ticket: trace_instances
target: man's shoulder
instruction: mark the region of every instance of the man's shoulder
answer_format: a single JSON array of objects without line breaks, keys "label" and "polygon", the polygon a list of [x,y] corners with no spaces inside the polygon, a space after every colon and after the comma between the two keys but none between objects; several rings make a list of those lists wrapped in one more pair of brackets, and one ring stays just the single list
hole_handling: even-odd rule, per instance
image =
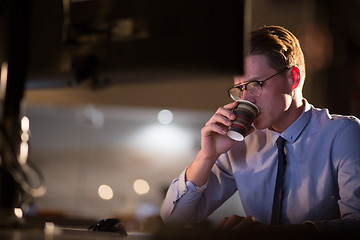
[{"label": "man's shoulder", "polygon": [[352,115],[348,115],[334,114],[330,113],[328,109],[324,108],[322,109],[313,107],[311,108],[312,114],[310,124],[313,128],[320,130],[324,130],[324,128],[341,129],[346,128],[350,128],[358,130],[360,129],[360,121],[357,117]]},{"label": "man's shoulder", "polygon": [[311,108],[312,114],[312,119],[319,120],[317,121],[321,121],[324,123],[328,122],[331,123],[349,123],[360,124],[360,120],[355,116],[351,115],[345,115],[330,113],[328,109],[326,108],[317,108],[313,107]]}]

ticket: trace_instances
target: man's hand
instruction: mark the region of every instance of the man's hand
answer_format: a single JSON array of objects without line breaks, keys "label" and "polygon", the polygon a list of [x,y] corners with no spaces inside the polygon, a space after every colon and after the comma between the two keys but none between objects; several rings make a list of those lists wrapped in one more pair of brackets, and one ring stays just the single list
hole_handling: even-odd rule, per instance
[{"label": "man's hand", "polygon": [[285,237],[292,236],[302,236],[306,237],[311,236],[317,236],[319,233],[315,226],[311,224],[295,224],[273,225],[269,225],[262,223],[258,222],[251,216],[243,217],[235,215],[231,215],[233,216],[223,218],[216,227],[217,230],[232,231],[238,231],[245,232],[253,234],[257,234],[280,237],[281,236]]},{"label": "man's hand", "polygon": [[248,230],[252,230],[255,228],[261,227],[265,227],[266,225],[262,223],[258,222],[256,222],[254,218],[251,216],[243,217],[235,215],[231,215],[233,216],[223,218],[219,223],[216,228],[216,229],[221,230],[231,230],[238,231],[242,230],[246,231]]},{"label": "man's hand", "polygon": [[[232,123],[236,118],[235,113],[234,115],[233,110],[238,104],[237,102],[233,102],[221,107],[219,107],[215,114],[214,114],[201,130],[201,148],[193,162],[187,170],[186,175],[186,179],[193,182],[196,186],[200,186],[206,183],[207,179],[212,167],[220,155],[228,151],[236,142],[236,141],[227,136],[227,132]],[[254,131],[252,127],[247,134],[247,135]]]},{"label": "man's hand", "polygon": [[231,139],[227,136],[227,132],[232,123],[231,121],[235,120],[236,117],[232,110],[237,106],[237,102],[233,102],[222,107],[219,107],[215,114],[213,115],[201,130],[201,150],[205,158],[214,159],[216,160],[219,156],[221,154],[229,150],[235,143],[235,141]]}]

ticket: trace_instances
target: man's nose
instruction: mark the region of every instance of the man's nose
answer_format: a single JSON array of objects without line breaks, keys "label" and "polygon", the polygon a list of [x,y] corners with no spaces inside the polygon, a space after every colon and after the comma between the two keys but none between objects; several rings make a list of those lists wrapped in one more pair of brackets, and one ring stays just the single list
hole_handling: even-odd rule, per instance
[{"label": "man's nose", "polygon": [[251,101],[249,102],[255,103],[255,99],[254,96],[251,95],[249,91],[244,89],[242,93],[242,98],[240,99],[244,100]]}]

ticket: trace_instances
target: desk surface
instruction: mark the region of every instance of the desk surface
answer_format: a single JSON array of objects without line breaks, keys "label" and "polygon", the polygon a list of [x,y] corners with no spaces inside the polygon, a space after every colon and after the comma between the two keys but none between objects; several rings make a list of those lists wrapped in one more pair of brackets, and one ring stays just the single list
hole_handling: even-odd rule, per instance
[{"label": "desk surface", "polygon": [[89,240],[111,240],[116,239],[139,240],[144,240],[153,239],[150,234],[140,233],[131,233],[126,237],[121,237],[118,233],[98,232],[86,231],[74,230],[58,229],[51,233],[46,233],[38,229],[18,229],[4,228],[0,230],[0,239],[3,240],[55,240],[80,240],[84,239]]},{"label": "desk surface", "polygon": [[84,240],[111,240],[115,239],[138,240],[218,240],[233,240],[244,239],[261,240],[266,239],[287,240],[291,239],[296,240],[329,239],[360,239],[360,232],[344,234],[346,233],[335,233],[304,235],[298,233],[294,235],[294,234],[287,232],[268,232],[246,231],[217,231],[211,228],[204,226],[177,228],[165,227],[157,232],[152,234],[141,232],[128,232],[128,236],[122,236],[118,233],[110,232],[98,232],[90,231],[86,228],[80,227],[69,227],[59,226],[50,224],[49,226],[39,225],[28,225],[18,225],[13,227],[5,226],[0,227],[0,240]]}]

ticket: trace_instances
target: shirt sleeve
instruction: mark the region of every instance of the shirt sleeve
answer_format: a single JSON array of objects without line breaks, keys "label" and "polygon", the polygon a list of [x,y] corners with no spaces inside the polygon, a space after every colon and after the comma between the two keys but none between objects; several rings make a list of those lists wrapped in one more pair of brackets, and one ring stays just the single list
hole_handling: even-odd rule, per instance
[{"label": "shirt sleeve", "polygon": [[[201,222],[215,210],[224,202],[236,192],[236,185],[234,181],[233,176],[230,172],[229,164],[222,164],[220,158],[214,166],[208,178],[208,182],[202,186],[195,186],[192,182],[185,179],[186,170],[182,172],[178,178],[173,181],[169,188],[161,208],[160,214],[165,224],[188,224]],[[227,156],[224,160],[227,161]]]},{"label": "shirt sleeve", "polygon": [[[193,214],[196,207],[195,203],[199,200],[203,191],[206,189],[207,183],[200,187],[196,186],[190,181],[186,181],[186,170],[184,170],[177,179],[172,182],[168,190],[165,198],[162,205],[160,214],[164,222],[168,224],[188,223],[193,221],[194,216]],[[174,214],[175,207],[179,208]]]},{"label": "shirt sleeve", "polygon": [[338,202],[340,211],[341,219],[337,219],[325,221],[312,221],[321,232],[336,231],[342,231],[346,232],[357,231],[360,225],[360,150],[359,146],[360,142],[360,121],[354,117],[346,120],[334,140],[331,156],[337,173],[337,178],[339,190],[339,198]]}]

